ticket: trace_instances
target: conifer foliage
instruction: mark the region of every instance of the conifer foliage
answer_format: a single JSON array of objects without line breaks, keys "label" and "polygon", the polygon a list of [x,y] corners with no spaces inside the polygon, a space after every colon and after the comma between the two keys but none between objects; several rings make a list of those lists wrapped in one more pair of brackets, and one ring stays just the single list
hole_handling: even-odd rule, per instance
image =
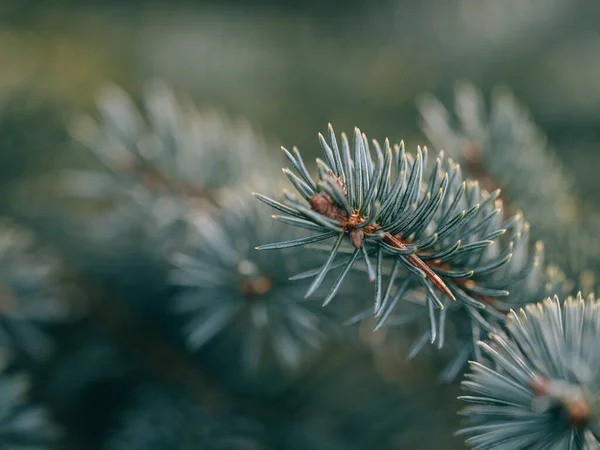
[{"label": "conifer foliage", "polygon": [[600,242],[592,229],[598,220],[597,212],[578,197],[574,178],[562,165],[543,132],[535,124],[529,112],[506,87],[496,87],[488,103],[483,94],[472,84],[461,82],[456,85],[454,108],[446,107],[432,95],[423,95],[418,103],[424,133],[436,149],[443,149],[463,167],[468,175],[476,178],[490,191],[501,187],[503,198],[511,210],[523,210],[532,226],[534,238],[555,243],[546,250],[553,262],[561,264],[569,277],[589,293],[597,289],[594,272],[599,266]]},{"label": "conifer foliage", "polygon": [[470,404],[462,412],[472,424],[459,433],[468,436],[467,443],[474,448],[591,449],[600,447],[600,419],[599,413],[600,389],[600,355],[596,346],[600,335],[600,303],[592,297],[584,300],[580,294],[575,298],[571,297],[562,302],[557,297],[535,304],[531,304],[517,312],[511,311],[506,324],[507,334],[492,334],[489,341],[479,343],[486,358],[485,362],[473,362],[463,386],[469,392],[461,399]]},{"label": "conifer foliage", "polygon": [[190,348],[198,349],[215,336],[227,332],[242,338],[240,359],[245,370],[257,371],[266,346],[267,352],[285,367],[297,367],[320,349],[327,337],[339,336],[342,332],[342,320],[322,310],[319,302],[312,298],[305,299],[301,283],[289,279],[296,271],[309,269],[315,261],[314,257],[283,252],[276,254],[265,254],[254,250],[258,245],[274,237],[302,239],[302,233],[271,220],[262,205],[255,202],[246,190],[233,192],[218,210],[196,216],[193,222],[196,232],[173,257],[172,283],[181,288],[174,301],[174,310],[185,318],[187,323],[183,328]]},{"label": "conifer foliage", "polygon": [[[246,124],[199,108],[164,84],[148,84],[138,97],[112,85],[101,94],[94,117],[84,115],[68,125],[74,143],[86,145],[83,161],[59,172],[59,189],[49,189],[46,210],[3,218],[0,240],[0,449],[78,450],[81,442],[106,450],[135,449],[396,449],[414,441],[446,449],[452,434],[430,400],[438,395],[435,377],[451,384],[468,365],[457,442],[478,449],[554,449],[587,450],[600,448],[600,302],[593,296],[571,296],[583,278],[570,255],[581,252],[585,270],[595,271],[593,225],[576,225],[582,236],[571,236],[576,219],[585,217],[569,177],[547,149],[543,137],[516,101],[504,92],[495,97],[489,118],[476,88],[463,85],[457,93],[457,124],[438,101],[428,96],[420,102],[425,132],[437,151],[423,147],[407,150],[403,142],[371,140],[356,127],[351,137],[332,128],[318,135],[321,155],[312,165],[296,147],[269,156],[267,143]],[[404,366],[402,383],[394,383],[378,372],[372,348],[363,346],[351,325],[356,323],[403,336],[407,359],[426,355],[443,360],[442,371],[409,373],[413,365]],[[276,178],[282,158],[285,187]],[[440,428],[428,434],[430,421]]]},{"label": "conifer foliage", "polygon": [[288,169],[283,170],[301,198],[286,192],[283,203],[256,193],[257,198],[285,214],[274,217],[284,223],[319,232],[307,238],[265,245],[259,249],[277,249],[308,245],[321,241],[333,240],[327,260],[320,269],[303,275],[313,277],[313,282],[305,295],[310,296],[332,270],[342,268],[323,302],[327,306],[358,260],[362,261],[374,286],[373,313],[381,325],[404,296],[411,296],[416,289],[424,291],[424,308],[428,312],[429,328],[415,344],[415,352],[428,341],[443,346],[446,323],[458,315],[446,313],[454,302],[460,306],[457,320],[467,316],[476,341],[482,332],[495,330],[494,321],[506,312],[510,301],[518,303],[523,296],[519,289],[532,289],[528,279],[540,263],[541,245],[531,250],[528,238],[528,225],[520,214],[505,218],[498,190],[488,194],[475,180],[463,179],[459,165],[440,152],[431,169],[427,165],[428,151],[419,147],[414,157],[405,150],[403,143],[392,146],[387,139],[382,148],[376,140],[369,143],[366,135],[355,129],[353,150],[343,133],[339,144],[332,127],[329,126],[329,142],[319,134],[325,160],[317,159],[318,176],[312,179],[298,150],[284,151],[297,174]]},{"label": "conifer foliage", "polygon": [[140,108],[130,95],[117,86],[108,86],[99,97],[96,116],[82,115],[72,122],[70,128],[73,139],[83,145],[91,165],[91,169],[76,168],[65,172],[63,190],[69,196],[85,200],[84,205],[93,206],[93,214],[84,216],[94,218],[87,227],[92,235],[104,242],[123,237],[130,239],[142,234],[150,241],[149,246],[164,249],[175,236],[182,233],[181,226],[190,211],[200,208],[216,199],[222,191],[249,180],[259,164],[268,166],[263,139],[244,120],[234,120],[217,111],[209,110],[199,111],[188,97],[177,96],[171,88],[157,80],[144,86]]}]

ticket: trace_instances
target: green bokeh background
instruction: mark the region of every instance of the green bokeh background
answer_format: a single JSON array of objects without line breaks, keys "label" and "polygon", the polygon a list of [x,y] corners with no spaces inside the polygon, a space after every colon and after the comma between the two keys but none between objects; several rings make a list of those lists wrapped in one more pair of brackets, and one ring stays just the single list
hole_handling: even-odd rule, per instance
[{"label": "green bokeh background", "polygon": [[496,84],[508,85],[532,111],[533,115],[567,165],[577,170],[584,191],[592,196],[598,189],[594,174],[598,161],[600,106],[600,4],[589,0],[508,0],[500,1],[458,0],[422,2],[387,0],[381,2],[335,1],[245,1],[241,0],[181,1],[4,1],[0,7],[0,87],[4,92],[17,86],[33,88],[66,104],[88,105],[100,85],[109,80],[135,92],[144,80],[160,77],[194,96],[201,103],[249,118],[252,124],[273,138],[274,147],[298,145],[305,153],[317,148],[315,136],[331,122],[339,129],[351,129],[357,124],[372,137],[402,139],[413,145],[424,143],[414,103],[420,93],[432,92],[448,102],[456,80],[470,80],[487,92]]}]

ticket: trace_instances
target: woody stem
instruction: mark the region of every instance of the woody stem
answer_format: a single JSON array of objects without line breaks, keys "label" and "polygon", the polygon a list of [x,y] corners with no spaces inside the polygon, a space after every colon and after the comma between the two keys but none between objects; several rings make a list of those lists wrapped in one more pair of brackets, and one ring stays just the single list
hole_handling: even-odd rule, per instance
[{"label": "woody stem", "polygon": [[[405,257],[407,261],[424,272],[429,280],[431,280],[434,284],[439,289],[448,297],[455,302],[456,299],[454,295],[440,277],[422,260],[415,254],[410,254]],[[384,237],[384,241],[396,248],[401,249],[405,249],[406,247],[403,243],[388,232],[385,232]]]}]

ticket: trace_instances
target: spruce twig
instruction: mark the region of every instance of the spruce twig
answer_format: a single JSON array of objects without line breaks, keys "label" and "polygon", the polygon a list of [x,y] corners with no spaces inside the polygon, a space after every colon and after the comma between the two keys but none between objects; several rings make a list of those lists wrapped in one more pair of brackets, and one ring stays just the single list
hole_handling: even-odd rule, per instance
[{"label": "spruce twig", "polygon": [[[329,141],[319,134],[325,160],[317,160],[317,178],[310,176],[298,150],[283,151],[298,174],[284,168],[284,173],[296,189],[301,198],[287,192],[283,203],[256,193],[257,198],[285,214],[276,218],[285,223],[320,232],[323,240],[328,239],[328,233],[335,233],[339,236],[331,248],[328,260],[314,276],[314,282],[306,295],[311,295],[332,269],[341,267],[341,272],[323,303],[329,303],[360,258],[365,263],[370,279],[375,282],[373,313],[376,317],[388,317],[394,289],[409,278],[424,288],[430,323],[428,338],[433,343],[438,335],[436,313],[455,301],[468,309],[473,317],[480,317],[476,310],[502,309],[500,298],[510,295],[507,287],[523,279],[541,262],[540,248],[531,252],[522,230],[528,227],[520,214],[504,219],[498,191],[489,193],[481,189],[477,182],[463,179],[458,165],[440,152],[427,177],[427,148],[418,148],[415,158],[401,144],[392,146],[387,140],[382,148],[376,140],[370,143],[364,134],[355,128],[353,151],[344,133],[339,144],[333,129],[329,125]],[[310,244],[301,241],[270,244],[265,248],[273,249]],[[350,244],[351,252],[346,253],[339,250],[343,240]],[[391,262],[394,266],[390,273],[383,265]],[[506,230],[511,230],[509,240],[502,237]]]}]

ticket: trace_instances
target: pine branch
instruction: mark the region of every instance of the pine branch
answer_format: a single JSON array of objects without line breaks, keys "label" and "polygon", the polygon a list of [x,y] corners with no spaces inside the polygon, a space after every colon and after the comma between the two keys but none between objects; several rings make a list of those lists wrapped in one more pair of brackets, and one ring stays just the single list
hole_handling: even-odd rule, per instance
[{"label": "pine branch", "polygon": [[[526,305],[533,298],[540,298],[558,292],[565,292],[553,271],[545,273],[542,265],[543,255],[543,246],[538,241],[535,252],[535,260],[531,260],[529,253],[529,227],[520,217],[510,231],[512,235],[510,241],[515,249],[514,256],[509,263],[488,278],[486,288],[478,288],[477,293],[487,300],[484,308],[478,308],[472,305],[458,302],[448,304],[447,308],[441,311],[435,323],[437,336],[437,350],[447,350],[440,355],[428,353],[429,358],[441,359],[443,366],[439,375],[440,380],[444,382],[452,382],[463,368],[469,359],[479,360],[481,356],[477,343],[481,337],[491,332],[500,332],[503,328],[506,313],[511,309],[517,309]],[[383,320],[375,321],[375,329],[411,328],[417,332],[417,336],[408,351],[408,358],[413,359],[426,347],[433,326],[427,313],[426,292],[422,289],[404,289],[401,304]],[[488,293],[494,293],[503,288],[508,293],[502,297],[488,297]]]},{"label": "pine branch", "polygon": [[131,97],[117,86],[107,86],[98,101],[99,122],[90,117],[81,117],[72,126],[73,137],[83,143],[109,171],[117,175],[123,183],[139,183],[153,190],[174,191],[184,195],[200,197],[206,193],[234,185],[247,179],[248,168],[256,165],[256,158],[265,158],[263,140],[247,123],[240,120],[235,121],[216,111],[208,110],[199,111],[189,98],[177,97],[171,88],[159,81],[145,85],[142,108],[138,108]]},{"label": "pine branch", "polygon": [[471,363],[471,370],[463,384],[468,394],[460,398],[470,405],[461,412],[471,424],[459,432],[467,437],[467,444],[477,449],[514,448],[543,449],[550,448],[573,449],[591,449],[600,447],[600,418],[598,414],[600,387],[600,354],[597,350],[597,343],[600,338],[600,303],[592,297],[585,300],[580,295],[576,298],[570,297],[562,303],[555,297],[510,314],[506,324],[507,334],[499,333],[491,334],[489,341],[478,343],[487,360]]},{"label": "pine branch", "polygon": [[128,94],[115,86],[108,86],[98,101],[99,119],[80,117],[71,127],[74,139],[84,144],[101,168],[91,170],[77,169],[65,171],[62,189],[69,196],[87,200],[92,209],[89,229],[92,236],[105,242],[142,233],[153,238],[149,246],[165,250],[164,238],[183,232],[178,228],[190,211],[206,207],[215,201],[223,190],[247,181],[252,176],[253,168],[269,165],[262,138],[245,122],[234,121],[214,111],[199,111],[189,99],[177,98],[170,88],[156,81],[146,86],[142,107],[138,108]]},{"label": "pine branch", "polygon": [[342,336],[341,318],[335,318],[331,311],[325,311],[312,299],[303,299],[303,291],[311,281],[291,281],[289,277],[299,270],[305,270],[324,259],[314,255],[296,255],[291,248],[275,253],[256,252],[254,248],[270,239],[287,240],[288,244],[278,244],[279,248],[317,241],[332,237],[332,233],[315,237],[311,237],[269,219],[260,204],[254,203],[245,190],[233,192],[223,200],[218,210],[197,215],[192,223],[195,231],[173,257],[172,283],[180,289],[174,301],[173,309],[185,322],[182,331],[191,349],[198,350],[217,337],[227,336],[237,341],[240,354],[235,356],[245,373],[256,373],[264,362],[274,358],[283,368],[296,370],[316,355],[328,340]]},{"label": "pine branch", "polygon": [[[526,212],[530,221],[539,232],[562,232],[578,222],[580,203],[576,196],[573,178],[569,176],[552,150],[548,148],[546,138],[531,120],[529,112],[521,105],[507,89],[499,89],[495,91],[488,111],[482,94],[472,84],[460,83],[456,87],[455,104],[456,120],[437,99],[429,95],[423,97],[419,103],[424,132],[436,148],[447,152],[466,169],[469,174],[476,177],[491,189],[501,188],[508,201]],[[553,211],[553,221],[546,220],[549,211]]]},{"label": "pine branch", "polygon": [[596,239],[596,232],[590,228],[589,223],[598,223],[598,214],[580,201],[577,194],[573,177],[568,174],[547,142],[546,138],[533,122],[529,113],[507,89],[496,89],[488,108],[480,91],[470,84],[462,83],[457,86],[455,94],[455,115],[448,111],[440,101],[430,95],[423,96],[419,102],[423,123],[423,130],[436,149],[445,151],[464,167],[469,175],[475,177],[488,189],[501,188],[507,208],[526,211],[534,238],[553,244],[547,248],[549,260],[562,266],[569,276],[588,292],[594,291],[596,282],[590,280],[591,272],[599,269],[600,240]]},{"label": "pine branch", "polygon": [[[528,227],[520,214],[504,219],[498,190],[491,194],[480,188],[477,182],[463,179],[458,165],[440,153],[427,177],[427,150],[419,148],[415,157],[405,151],[403,144],[391,146],[386,139],[383,149],[376,140],[370,144],[366,136],[356,128],[352,152],[347,137],[343,133],[339,145],[333,129],[329,126],[329,143],[320,135],[325,160],[317,160],[318,176],[313,178],[307,173],[299,151],[285,152],[297,175],[285,168],[284,172],[301,198],[286,192],[284,204],[256,193],[259,199],[286,214],[274,217],[285,223],[319,232],[322,238],[333,232],[338,235],[327,260],[318,273],[306,295],[310,295],[332,269],[343,268],[324,301],[325,306],[330,302],[359,259],[365,262],[370,279],[375,283],[373,313],[375,317],[385,319],[407,289],[413,290],[420,286],[428,313],[430,326],[424,341],[434,342],[443,333],[445,313],[438,322],[437,311],[446,309],[454,302],[469,315],[474,325],[485,324],[485,320],[479,319],[479,311],[485,310],[497,315],[513,284],[528,277],[534,268],[540,264],[541,246],[530,252],[528,238]],[[351,253],[339,252],[342,240],[350,244]],[[272,249],[293,244],[286,243],[266,247]]]}]

